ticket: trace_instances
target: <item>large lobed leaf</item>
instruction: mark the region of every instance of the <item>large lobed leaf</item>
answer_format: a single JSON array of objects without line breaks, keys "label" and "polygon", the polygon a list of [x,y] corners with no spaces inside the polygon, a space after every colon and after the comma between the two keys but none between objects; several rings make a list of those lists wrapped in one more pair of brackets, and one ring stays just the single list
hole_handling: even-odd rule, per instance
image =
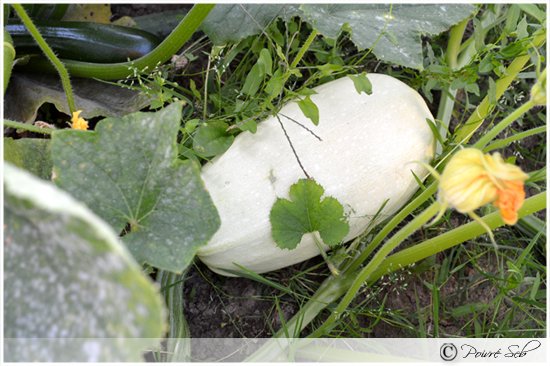
[{"label": "large lobed leaf", "polygon": [[139,361],[144,347],[155,346],[155,338],[161,337],[166,322],[161,297],[152,282],[140,272],[140,268],[109,226],[86,207],[50,182],[46,182],[6,162],[4,168],[4,350],[5,360],[13,362],[92,361]]},{"label": "large lobed leaf", "polygon": [[295,249],[300,242],[304,234],[319,232],[320,237],[326,245],[332,246],[337,244],[349,233],[349,224],[345,221],[344,208],[334,197],[326,197],[321,199],[324,193],[324,188],[311,179],[301,179],[296,183],[292,185],[289,192],[290,201],[283,198],[278,198],[272,208],[270,215],[273,237],[278,246],[284,249]]},{"label": "large lobed leaf", "polygon": [[379,59],[418,69],[422,69],[423,54],[422,56],[421,34],[437,35],[471,15],[475,10],[475,6],[468,4],[394,4],[390,11],[390,4],[305,4],[300,7],[308,16],[316,29],[325,36],[331,38],[338,37],[342,27],[351,28],[351,40],[361,49],[366,49],[373,46],[382,33],[382,36],[372,51]]},{"label": "large lobed leaf", "polygon": [[182,102],[177,102],[154,113],[139,112],[120,118],[107,118],[98,123],[94,132],[70,130],[56,131],[52,136],[52,152],[54,163],[55,183],[88,205],[97,215],[103,218],[118,232],[122,232],[126,225],[130,224],[130,231],[122,239],[139,263],[148,263],[158,268],[180,272],[190,263],[197,249],[207,243],[220,226],[219,217],[208,193],[204,188],[199,172],[199,168],[194,162],[178,160],[176,139],[181,118]]},{"label": "large lobed leaf", "polygon": [[360,50],[372,47],[381,34],[380,39],[373,50],[374,54],[382,60],[413,68],[422,69],[422,57],[421,34],[437,35],[471,15],[475,10],[475,6],[468,4],[395,4],[390,12],[390,4],[304,4],[300,6],[292,4],[245,4],[241,5],[227,4],[218,4],[202,24],[202,28],[214,43],[219,45],[231,42],[236,42],[250,35],[260,34],[274,19],[280,18],[287,19],[297,15],[311,23],[323,35],[329,38],[337,38],[343,29],[351,31],[351,38]]}]

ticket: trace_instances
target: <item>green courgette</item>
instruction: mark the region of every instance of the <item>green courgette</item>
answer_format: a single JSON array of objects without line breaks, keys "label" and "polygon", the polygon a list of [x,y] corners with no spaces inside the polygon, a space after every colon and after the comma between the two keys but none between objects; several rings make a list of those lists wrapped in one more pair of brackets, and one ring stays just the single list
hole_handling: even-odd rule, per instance
[{"label": "green courgette", "polygon": [[[89,22],[77,22],[37,20],[33,22],[41,34],[49,45],[61,59],[98,63],[110,63],[125,62],[139,58],[154,50],[163,41],[153,34],[139,29],[109,24]],[[10,21],[5,27],[12,37],[18,58],[24,55],[41,55],[42,52],[24,25]]]}]

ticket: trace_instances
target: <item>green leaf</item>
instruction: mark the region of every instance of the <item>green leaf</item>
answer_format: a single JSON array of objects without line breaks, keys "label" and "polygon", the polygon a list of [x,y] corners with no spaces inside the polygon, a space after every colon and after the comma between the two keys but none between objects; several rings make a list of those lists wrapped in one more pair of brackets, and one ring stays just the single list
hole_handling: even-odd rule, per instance
[{"label": "green leaf", "polygon": [[494,78],[489,77],[488,82],[489,80],[489,87],[488,94],[489,102],[494,105],[496,105],[497,101],[497,87],[495,81],[492,79]]},{"label": "green leaf", "polygon": [[261,73],[265,75],[266,74],[271,76],[272,74],[272,61],[270,52],[266,49],[265,48],[260,51],[260,56],[257,62],[260,68]]},{"label": "green leaf", "polygon": [[304,99],[297,102],[298,105],[305,117],[309,118],[313,123],[316,127],[319,123],[319,112],[318,108],[315,104],[311,99],[311,98],[308,94]]},{"label": "green leaf", "polygon": [[532,16],[542,23],[546,20],[546,12],[540,9],[537,4],[517,4],[521,10]]},{"label": "green leaf", "polygon": [[279,197],[273,207],[270,214],[270,220],[272,225],[273,237],[279,247],[293,250],[300,242],[303,234],[318,232],[324,243],[330,246],[338,244],[349,232],[349,225],[346,221],[342,205],[334,197],[326,197],[321,200],[325,190],[313,180],[301,179],[295,184],[291,186],[289,196],[291,201]]},{"label": "green leaf", "polygon": [[394,4],[388,26],[384,29],[389,12],[390,6],[381,4],[302,4],[299,8],[292,4],[246,4],[240,5],[218,4],[200,26],[216,46],[239,41],[251,35],[258,34],[277,18],[289,19],[295,16],[299,16],[313,24],[314,28],[327,38],[337,39],[341,32],[351,30],[352,41],[361,49],[371,48],[382,33],[382,36],[373,51],[379,59],[422,70],[422,55],[421,34],[437,35],[471,15],[477,9],[470,4]]},{"label": "green leaf", "polygon": [[50,180],[53,165],[50,146],[50,140],[46,139],[32,139],[28,138],[15,140],[11,138],[4,138],[4,160],[30,172],[43,179]]},{"label": "green leaf", "polygon": [[[304,4],[299,7],[308,16],[308,20],[323,36],[331,38],[337,38],[345,23],[352,29],[351,36],[352,41],[361,49],[371,48],[382,33],[380,39],[372,51],[380,59],[401,65],[418,69],[422,69],[423,61],[421,35],[436,35],[448,29],[471,15],[476,10],[475,6],[468,4],[394,4],[390,14],[390,5],[384,4]],[[390,18],[383,34],[387,18]]]},{"label": "green leaf", "polygon": [[4,307],[4,360],[11,362],[83,362],[106,361],[112,362],[141,361],[142,350],[156,345],[156,339],[162,336],[166,324],[161,297],[150,279],[141,273],[141,269],[124,246],[119,241],[115,232],[84,205],[50,182],[46,182],[6,162],[4,166]]},{"label": "green leaf", "polygon": [[182,102],[177,102],[155,113],[136,113],[120,118],[107,118],[97,124],[95,132],[71,130],[55,131],[52,136],[52,152],[57,184],[90,207],[96,214],[104,219],[120,234],[129,222],[131,229],[122,239],[139,263],[147,263],[158,268],[178,272],[182,271],[191,261],[197,249],[207,243],[220,225],[218,214],[201,180],[198,166],[190,160],[177,160],[178,146],[176,142],[182,110]]},{"label": "green leaf", "polygon": [[366,77],[366,72],[362,72],[361,74],[357,75],[350,75],[349,77],[354,83],[355,88],[359,94],[362,92],[364,92],[369,95],[372,94],[372,85],[367,76]]},{"label": "green leaf", "polygon": [[529,36],[528,27],[528,23],[525,16],[519,23],[517,29],[517,38],[521,40],[522,39],[526,38]]},{"label": "green leaf", "polygon": [[229,127],[226,123],[218,123],[214,124],[202,124],[200,125],[194,138],[193,145],[194,150],[205,156],[215,156],[223,153],[230,147],[234,140],[234,136],[229,134],[226,129]]},{"label": "green leaf", "polygon": [[521,9],[515,4],[511,4],[506,13],[506,16],[505,31],[508,36],[513,35],[516,31],[519,18],[521,11]]},{"label": "green leaf", "polygon": [[223,45],[229,43],[236,43],[249,36],[261,33],[262,29],[265,29],[277,18],[285,15],[290,18],[301,13],[295,5],[291,4],[217,4],[208,15],[206,19],[201,23],[201,28],[209,38],[215,45]]},{"label": "green leaf", "polygon": [[280,94],[283,84],[283,80],[282,69],[279,67],[273,74],[273,75],[267,83],[265,87],[265,92],[272,98],[273,98]]},{"label": "green leaf", "polygon": [[242,93],[251,96],[255,94],[258,90],[263,80],[264,74],[262,73],[260,65],[257,62],[250,70],[246,78],[244,85],[242,89]]},{"label": "green leaf", "polygon": [[320,71],[320,77],[328,76],[329,75],[333,73],[333,72],[340,71],[344,68],[343,67],[342,65],[333,64],[327,63],[329,64],[326,64],[318,66],[317,67]]}]

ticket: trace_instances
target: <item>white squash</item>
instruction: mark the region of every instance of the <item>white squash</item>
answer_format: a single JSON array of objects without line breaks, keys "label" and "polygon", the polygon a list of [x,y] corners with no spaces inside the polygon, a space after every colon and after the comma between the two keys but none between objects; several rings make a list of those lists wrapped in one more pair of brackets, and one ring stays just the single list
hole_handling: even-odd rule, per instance
[{"label": "white squash", "polygon": [[[343,240],[351,240],[362,233],[381,206],[389,199],[383,214],[391,215],[407,202],[418,188],[411,170],[419,177],[425,176],[427,170],[413,160],[429,163],[434,153],[434,138],[426,119],[434,120],[423,99],[416,91],[395,78],[380,74],[367,74],[374,92],[370,95],[357,92],[351,79],[346,77],[319,86],[311,99],[319,107],[320,123],[316,127],[303,115],[296,102],[288,102],[281,110],[279,116],[307,173],[325,188],[325,196],[332,196],[340,202],[349,215],[350,232]],[[262,273],[292,265],[320,254],[311,234],[305,235],[295,250],[280,249],[273,240],[270,221],[270,211],[278,196],[288,199],[290,186],[305,177],[275,116],[258,123],[257,134],[246,132],[240,134],[228,150],[203,167],[202,177],[221,218],[221,226],[209,243],[198,251],[199,258],[214,271],[226,275],[231,275],[221,269],[239,270],[233,262],[257,273]],[[321,137],[321,141],[285,116],[300,122]]]}]

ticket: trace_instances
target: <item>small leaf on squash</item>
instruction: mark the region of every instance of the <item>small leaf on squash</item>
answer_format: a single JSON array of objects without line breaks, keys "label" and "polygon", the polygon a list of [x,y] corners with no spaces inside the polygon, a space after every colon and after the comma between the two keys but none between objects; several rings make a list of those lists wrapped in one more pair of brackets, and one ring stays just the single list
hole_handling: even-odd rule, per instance
[{"label": "small leaf on squash", "polygon": [[364,92],[369,95],[372,94],[372,85],[368,78],[365,71],[360,74],[358,75],[350,75],[349,77],[354,83],[355,88],[359,94],[362,92]]},{"label": "small leaf on squash", "polygon": [[273,207],[270,214],[270,220],[272,225],[273,237],[279,248],[294,249],[300,242],[304,234],[318,232],[324,243],[330,246],[338,244],[349,232],[349,224],[345,221],[344,208],[334,197],[326,197],[320,200],[324,193],[324,188],[313,180],[301,179],[295,184],[291,186],[289,194],[291,201],[283,198],[278,198]]},{"label": "small leaf on squash", "polygon": [[299,107],[304,114],[304,116],[310,119],[316,127],[319,123],[319,109],[311,99],[311,98],[308,94],[304,99],[297,102]]},{"label": "small leaf on squash", "polygon": [[204,156],[215,156],[223,153],[230,147],[234,140],[234,136],[227,132],[228,125],[225,123],[220,123],[216,124],[202,124],[200,125],[194,138],[194,150]]}]

